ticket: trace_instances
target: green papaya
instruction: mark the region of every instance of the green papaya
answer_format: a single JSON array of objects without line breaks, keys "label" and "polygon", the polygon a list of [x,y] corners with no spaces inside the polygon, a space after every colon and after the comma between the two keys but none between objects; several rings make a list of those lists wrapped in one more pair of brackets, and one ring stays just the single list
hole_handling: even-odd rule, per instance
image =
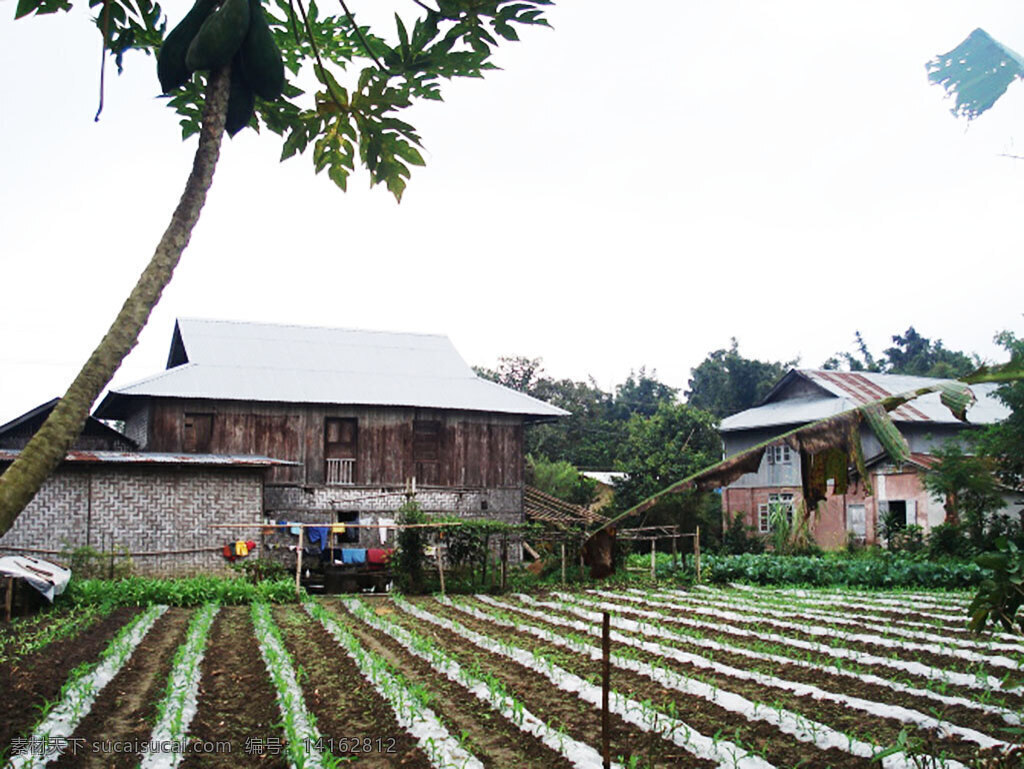
[{"label": "green papaya", "polygon": [[169,93],[187,82],[191,74],[185,62],[186,53],[193,39],[202,25],[216,7],[217,0],[196,0],[191,10],[168,35],[161,46],[157,60],[158,77],[164,94]]},{"label": "green papaya", "polygon": [[260,0],[249,0],[250,8],[250,19],[248,31],[240,49],[241,61],[247,80],[257,95],[266,100],[274,100],[281,95],[284,84],[284,67],[281,53],[276,45]]},{"label": "green papaya", "polygon": [[236,55],[232,62],[231,78],[225,125],[225,131],[232,137],[249,124],[255,109],[255,94],[247,80],[240,62],[240,57]]},{"label": "green papaya", "polygon": [[224,0],[223,4],[205,20],[189,46],[186,55],[186,65],[190,71],[215,70],[230,62],[245,38],[248,29],[250,12],[249,0]]}]

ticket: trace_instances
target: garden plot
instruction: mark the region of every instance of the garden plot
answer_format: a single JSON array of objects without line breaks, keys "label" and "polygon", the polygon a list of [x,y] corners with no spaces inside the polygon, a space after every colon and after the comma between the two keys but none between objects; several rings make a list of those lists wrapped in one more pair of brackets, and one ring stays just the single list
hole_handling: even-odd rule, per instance
[{"label": "garden plot", "polygon": [[682,604],[629,594],[625,595],[598,590],[596,596],[565,596],[572,602],[588,602],[591,609],[624,611],[651,618],[675,627],[687,628],[698,636],[707,635],[722,639],[728,644],[755,645],[772,644],[789,656],[800,655],[823,664],[835,664],[877,667],[918,680],[927,688],[974,690],[1011,699],[1016,696],[1004,691],[1003,679],[1020,669],[1008,661],[990,669],[980,662],[966,662],[955,654],[947,657],[939,647],[892,643],[876,645],[858,640],[843,642],[814,624],[807,624],[805,629],[780,630],[769,621],[750,619],[729,620],[713,614],[694,619],[690,615],[694,613]]},{"label": "garden plot", "polygon": [[[1024,698],[1000,676],[1022,659],[1014,641],[956,634],[933,618],[916,617],[920,627],[900,623],[893,602],[916,600],[900,594],[846,594],[834,591],[818,603],[814,591],[791,593],[768,589],[595,590],[522,596],[323,598],[304,607],[294,605],[120,610],[53,634],[49,643],[20,657],[28,677],[4,668],[10,692],[24,713],[9,711],[8,741],[46,734],[97,741],[157,741],[178,749],[103,757],[103,766],[186,767],[328,767],[351,763],[365,767],[506,767],[597,768],[601,762],[600,612],[608,610],[612,625],[610,735],[613,765],[753,769],[808,767],[907,769],[1024,767],[1019,745]],[[14,757],[16,766],[39,765],[41,760]],[[67,756],[56,765],[78,765]]]}]

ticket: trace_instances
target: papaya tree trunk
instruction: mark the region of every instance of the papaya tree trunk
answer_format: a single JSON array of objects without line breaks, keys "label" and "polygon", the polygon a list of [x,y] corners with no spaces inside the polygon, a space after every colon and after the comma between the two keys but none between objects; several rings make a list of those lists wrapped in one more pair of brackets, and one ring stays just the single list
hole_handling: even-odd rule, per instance
[{"label": "papaya tree trunk", "polygon": [[152,258],[108,331],[45,422],[0,479],[0,537],[8,531],[51,473],[57,468],[80,433],[89,415],[93,404],[127,355],[137,343],[139,335],[169,282],[198,220],[208,192],[219,156],[228,102],[230,75],[229,68],[225,67],[211,75],[207,89],[199,141],[192,168],[180,200]]}]

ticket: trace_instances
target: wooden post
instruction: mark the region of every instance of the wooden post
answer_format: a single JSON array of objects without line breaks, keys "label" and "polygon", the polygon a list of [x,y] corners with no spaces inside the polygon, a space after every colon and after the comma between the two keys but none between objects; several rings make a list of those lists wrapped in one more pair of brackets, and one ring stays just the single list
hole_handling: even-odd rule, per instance
[{"label": "wooden post", "polygon": [[608,612],[603,612],[602,623],[602,752],[604,769],[610,769],[611,765],[610,754],[610,716],[609,707],[610,685],[610,620]]},{"label": "wooden post", "polygon": [[561,555],[561,581],[564,586],[566,583],[566,545],[564,541],[560,545]]},{"label": "wooden post", "polygon": [[695,569],[696,577],[696,582],[701,583],[700,545],[700,527],[697,525],[694,540]]},{"label": "wooden post", "polygon": [[485,535],[483,564],[481,584],[486,587],[487,581],[487,568],[490,556],[490,550],[489,543],[491,534],[488,531]]},{"label": "wooden post", "polygon": [[439,539],[435,551],[437,567],[439,576],[440,588],[441,595],[445,596],[445,586],[442,555],[442,546]]},{"label": "wooden post", "polygon": [[301,597],[301,576],[303,556],[304,538],[304,526],[299,526],[298,544],[296,554],[296,571],[295,578],[296,594]]},{"label": "wooden post", "polygon": [[677,570],[678,566],[678,554],[677,541],[678,537],[674,533],[671,539],[672,555],[672,566],[673,572]]},{"label": "wooden post", "polygon": [[14,587],[14,577],[5,577],[6,586],[5,613],[6,620],[9,624],[12,618]]},{"label": "wooden post", "polygon": [[656,581],[656,538],[652,537],[651,539],[650,562],[650,577],[652,581]]},{"label": "wooden post", "polygon": [[506,589],[507,583],[508,549],[507,547],[508,541],[507,533],[503,533],[501,544],[501,562],[500,585],[500,589],[503,593]]}]

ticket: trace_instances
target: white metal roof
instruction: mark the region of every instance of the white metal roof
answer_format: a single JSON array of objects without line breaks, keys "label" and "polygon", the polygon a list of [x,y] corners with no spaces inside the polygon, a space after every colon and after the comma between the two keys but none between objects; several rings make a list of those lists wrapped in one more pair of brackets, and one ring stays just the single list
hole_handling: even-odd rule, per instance
[{"label": "white metal roof", "polygon": [[171,359],[188,360],[159,374],[111,391],[100,412],[109,404],[112,396],[160,396],[164,397],[441,408],[506,413],[543,418],[562,416],[568,412],[526,395],[481,378],[466,364],[447,337],[440,335],[307,327],[179,318],[176,327]]},{"label": "white metal roof", "polygon": [[[722,421],[719,431],[726,432],[782,425],[798,425],[824,418],[879,398],[935,384],[938,380],[931,378],[863,372],[844,372],[794,369],[790,371],[768,395],[762,405],[735,414]],[[941,402],[937,392],[916,399],[893,411],[891,415],[895,422],[933,424],[961,424]],[[994,394],[997,384],[981,384],[970,386],[978,401],[967,411],[968,421],[975,424],[988,424],[1000,421],[1009,415],[1009,409]],[[808,380],[823,390],[819,396],[779,399],[796,377]]]}]

